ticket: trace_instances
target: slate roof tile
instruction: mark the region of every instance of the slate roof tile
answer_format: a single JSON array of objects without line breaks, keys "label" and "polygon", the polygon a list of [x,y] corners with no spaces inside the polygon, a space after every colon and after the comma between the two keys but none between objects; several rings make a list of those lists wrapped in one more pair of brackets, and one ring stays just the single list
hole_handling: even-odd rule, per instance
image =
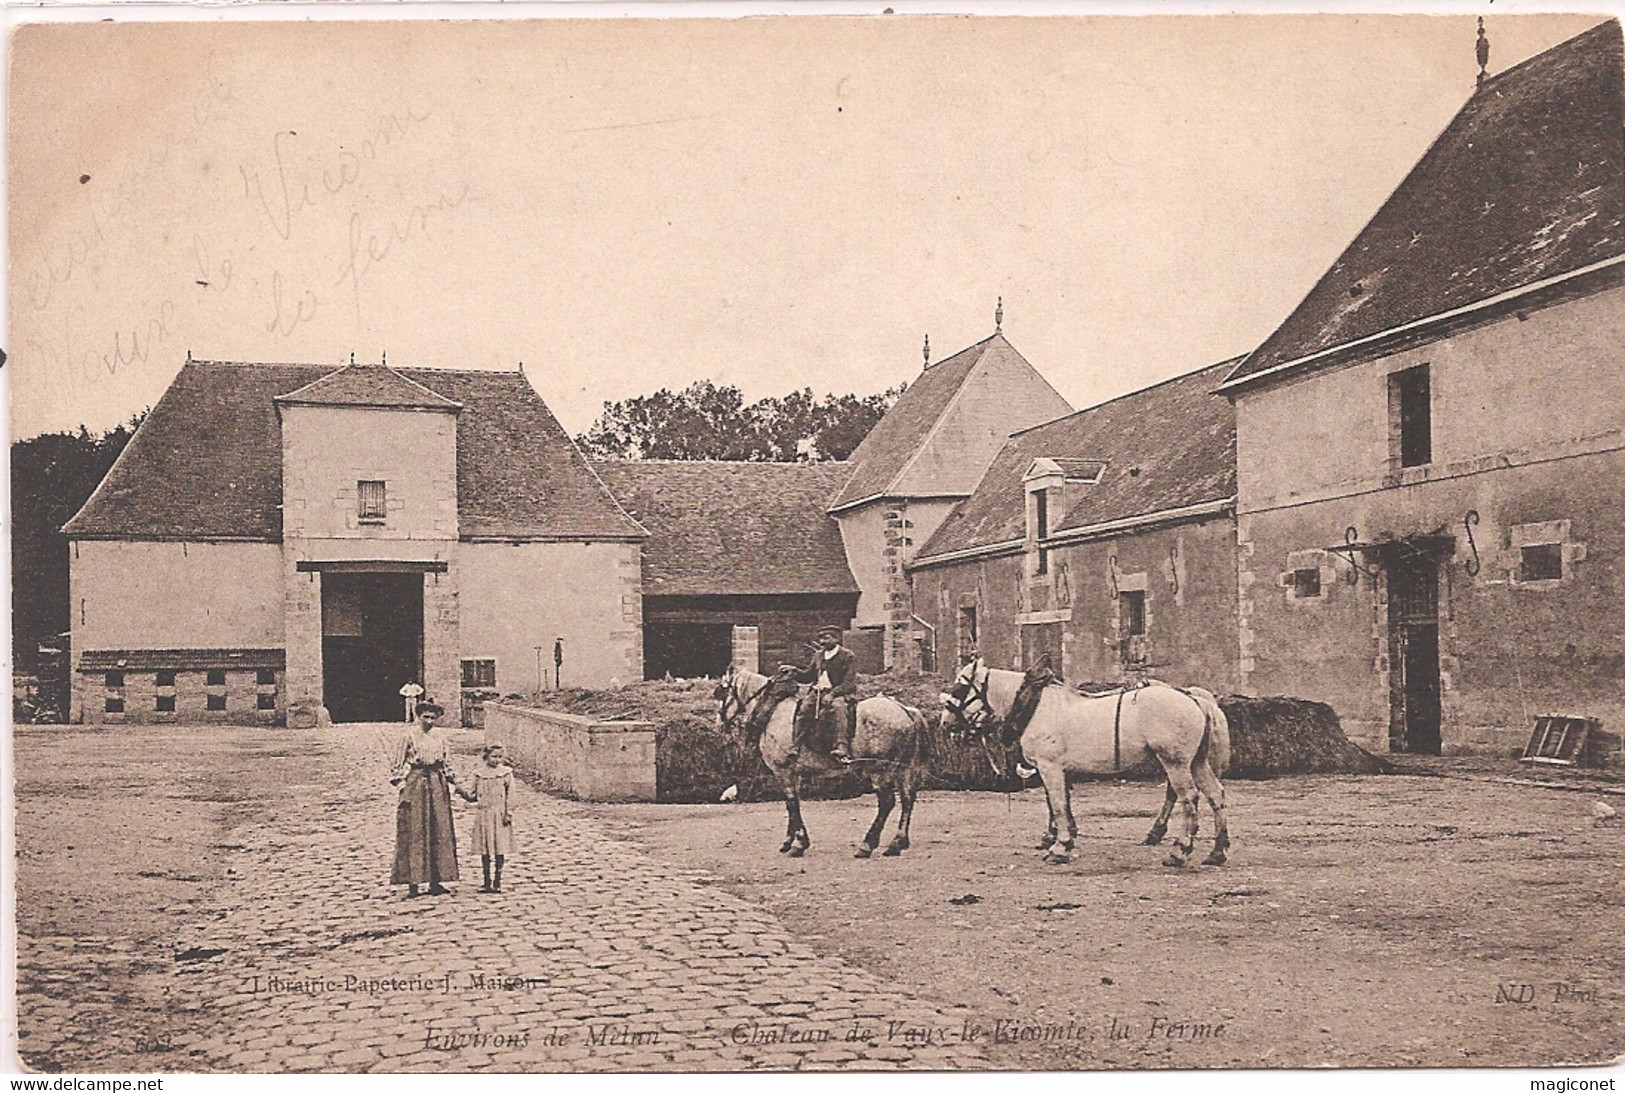
[{"label": "slate roof tile", "polygon": [[643,551],[645,595],[856,593],[860,591],[849,569],[838,522],[825,511],[829,498],[851,471],[847,464],[629,460],[593,461],[598,473],[624,507],[651,533]]},{"label": "slate roof tile", "polygon": [[[281,439],[274,399],[339,374],[329,365],[269,364],[188,361],[87,503],[63,530],[71,538],[281,540]],[[646,534],[617,504],[523,375],[506,372],[396,369],[401,384],[378,376],[379,387],[401,391],[418,384],[449,405],[461,403],[457,426],[459,521],[462,536],[640,539]],[[352,376],[334,385],[341,396],[354,391]]]},{"label": "slate roof tile", "polygon": [[1068,485],[1070,508],[1052,527],[1055,532],[1230,498],[1235,494],[1235,412],[1228,399],[1213,392],[1239,358],[1210,366],[1023,431],[1010,437],[971,496],[960,503],[916,556],[916,563],[951,552],[1025,538],[1026,500],[1023,478],[1035,459],[1048,458],[1082,471],[1103,465],[1098,483]]},{"label": "slate roof tile", "polygon": [[436,409],[455,410],[461,405],[408,378],[395,369],[380,365],[352,363],[295,390],[278,396],[275,401],[284,404]]},{"label": "slate roof tile", "polygon": [[831,505],[838,507],[884,493],[915,456],[983,354],[996,343],[1009,344],[998,334],[925,368],[852,453],[847,463],[850,476]]},{"label": "slate roof tile", "polygon": [[1484,81],[1383,206],[1286,321],[1235,369],[1228,382],[1236,382],[1298,359],[1625,254],[1625,62],[1619,21],[1610,20]]}]

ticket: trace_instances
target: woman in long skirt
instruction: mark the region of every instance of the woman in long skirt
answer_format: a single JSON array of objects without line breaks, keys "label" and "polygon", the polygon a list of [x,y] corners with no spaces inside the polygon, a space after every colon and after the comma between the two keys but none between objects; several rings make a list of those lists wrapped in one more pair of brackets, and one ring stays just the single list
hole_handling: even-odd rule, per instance
[{"label": "woman in long skirt", "polygon": [[449,737],[435,726],[445,711],[431,699],[425,698],[416,705],[416,726],[402,738],[391,783],[401,787],[397,813],[396,849],[390,884],[409,884],[409,896],[418,896],[420,884],[427,884],[429,895],[446,894],[442,883],[459,879],[449,787],[457,781],[450,763]]}]

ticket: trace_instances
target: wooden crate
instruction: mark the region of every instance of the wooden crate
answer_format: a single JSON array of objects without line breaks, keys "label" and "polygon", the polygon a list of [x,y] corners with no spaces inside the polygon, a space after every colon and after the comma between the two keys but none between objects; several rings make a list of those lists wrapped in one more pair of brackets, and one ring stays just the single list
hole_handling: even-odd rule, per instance
[{"label": "wooden crate", "polygon": [[1521,761],[1525,763],[1564,766],[1578,765],[1587,755],[1586,744],[1590,734],[1601,726],[1599,720],[1582,716],[1549,714],[1536,717],[1531,736],[1524,750]]}]

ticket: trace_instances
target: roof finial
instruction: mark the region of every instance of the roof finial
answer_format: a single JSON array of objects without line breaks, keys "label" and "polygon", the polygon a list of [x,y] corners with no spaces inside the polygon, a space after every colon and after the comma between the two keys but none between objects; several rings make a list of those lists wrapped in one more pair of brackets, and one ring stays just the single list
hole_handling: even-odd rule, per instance
[{"label": "roof finial", "polygon": [[924,339],[923,355],[925,368],[929,368],[931,363],[930,356],[930,351],[929,334],[926,333]]},{"label": "roof finial", "polygon": [[387,367],[387,350],[381,352],[381,356],[380,363],[381,367]]},{"label": "roof finial", "polygon": [[1481,15],[1478,19],[1477,32],[1476,56],[1480,69],[1477,78],[1477,86],[1481,86],[1487,78],[1487,68],[1490,52],[1490,44],[1486,34],[1484,20]]},{"label": "roof finial", "polygon": [[1002,303],[1002,296],[998,296],[995,314],[995,333],[1001,333],[1003,312]]},{"label": "roof finial", "polygon": [[350,366],[355,366],[355,355],[354,351],[351,351],[350,356]]},{"label": "roof finial", "polygon": [[193,359],[191,350],[188,347],[187,354],[187,362],[191,363]]},{"label": "roof finial", "polygon": [[524,373],[524,364],[522,360],[518,362],[518,371],[521,375]]}]

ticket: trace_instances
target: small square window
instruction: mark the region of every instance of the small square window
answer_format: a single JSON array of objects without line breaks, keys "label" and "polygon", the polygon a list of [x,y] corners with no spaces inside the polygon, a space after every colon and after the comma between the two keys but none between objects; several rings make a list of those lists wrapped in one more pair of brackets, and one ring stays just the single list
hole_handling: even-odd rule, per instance
[{"label": "small square window", "polygon": [[176,709],[176,696],[172,695],[157,695],[155,699],[155,708],[157,712],[161,712],[173,713]]},{"label": "small square window", "polygon": [[260,686],[274,686],[276,683],[276,671],[273,669],[259,669],[256,673],[256,684]]},{"label": "small square window", "polygon": [[1292,582],[1297,598],[1309,598],[1321,596],[1321,577],[1319,568],[1305,568],[1293,571]]},{"label": "small square window", "polygon": [[121,688],[125,685],[124,680],[124,673],[121,671],[110,671],[105,673],[105,686],[110,689],[117,688]]},{"label": "small square window", "polygon": [[1521,548],[1520,579],[1524,581],[1559,580],[1563,577],[1562,560],[1562,544],[1547,544],[1529,545]]},{"label": "small square window", "polygon": [[160,688],[170,687],[171,688],[176,685],[176,672],[172,670],[156,671],[155,680],[155,685]]},{"label": "small square window", "polygon": [[496,688],[496,660],[488,658],[472,658],[461,660],[461,686],[465,688]]},{"label": "small square window", "polygon": [[386,516],[387,504],[385,482],[380,480],[362,480],[357,482],[358,518],[364,521],[382,522]]},{"label": "small square window", "polygon": [[256,696],[256,705],[258,710],[276,710],[276,695],[272,693],[261,693]]},{"label": "small square window", "polygon": [[206,685],[211,686],[224,686],[226,682],[226,674],[224,670],[220,669],[207,670],[206,679]]},{"label": "small square window", "polygon": [[210,694],[206,696],[206,709],[210,711],[224,711],[226,708],[226,698],[224,695]]},{"label": "small square window", "polygon": [[124,713],[124,699],[120,696],[110,696],[105,699],[104,711],[108,713]]}]

